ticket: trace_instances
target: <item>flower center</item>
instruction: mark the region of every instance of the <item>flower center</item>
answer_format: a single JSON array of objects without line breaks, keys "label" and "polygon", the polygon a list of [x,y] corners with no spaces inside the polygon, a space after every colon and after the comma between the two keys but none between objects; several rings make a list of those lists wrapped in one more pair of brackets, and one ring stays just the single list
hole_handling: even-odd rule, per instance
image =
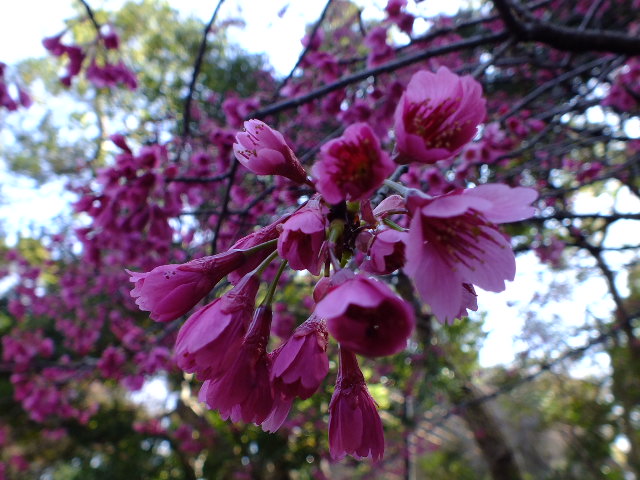
[{"label": "flower center", "polygon": [[441,254],[442,258],[451,268],[455,268],[455,263],[460,263],[473,270],[473,264],[477,262],[484,263],[480,239],[484,239],[497,244],[496,240],[486,232],[484,227],[493,228],[491,224],[486,221],[475,210],[452,218],[424,217],[422,223],[423,239],[434,246]]},{"label": "flower center", "polygon": [[407,127],[408,133],[414,134],[419,136],[423,139],[425,147],[430,148],[439,148],[452,149],[457,147],[453,143],[457,134],[467,122],[460,123],[458,120],[451,120],[454,114],[458,110],[460,103],[460,98],[449,98],[434,106],[430,104],[430,99],[427,99],[421,103],[417,104],[410,104],[404,116],[404,122]]}]

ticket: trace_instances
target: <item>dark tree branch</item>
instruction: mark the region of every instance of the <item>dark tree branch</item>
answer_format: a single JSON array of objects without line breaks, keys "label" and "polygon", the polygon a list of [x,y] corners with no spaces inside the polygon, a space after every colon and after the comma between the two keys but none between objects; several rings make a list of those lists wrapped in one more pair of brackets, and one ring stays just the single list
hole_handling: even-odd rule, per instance
[{"label": "dark tree branch", "polygon": [[579,347],[567,349],[561,354],[551,360],[540,363],[536,365],[534,371],[520,377],[514,381],[492,391],[465,402],[455,404],[450,408],[441,414],[437,414],[433,417],[427,418],[430,430],[442,424],[448,419],[455,415],[459,415],[463,409],[467,408],[471,405],[490,401],[510,392],[521,386],[529,383],[537,378],[544,373],[551,370],[557,365],[571,358],[577,358],[593,347],[603,343],[608,339],[615,336],[627,325],[631,325],[632,321],[640,317],[640,311],[636,311],[625,320],[617,323],[603,332],[589,340]]},{"label": "dark tree branch", "polygon": [[204,29],[201,41],[194,66],[187,96],[185,100],[183,115],[183,128],[182,137],[186,138],[190,135],[191,106],[197,80],[202,67],[207,45],[207,37],[216,19],[224,0],[219,0],[210,20]]},{"label": "dark tree branch", "polygon": [[99,36],[101,27],[100,25],[97,21],[95,17],[95,15],[92,9],[88,3],[84,0],[79,0],[80,2],[84,7],[90,20],[92,23],[98,34]]},{"label": "dark tree branch", "polygon": [[628,55],[640,55],[640,38],[609,30],[600,30],[573,28],[541,21],[517,4],[509,0],[493,0],[494,5],[500,14],[508,28],[519,40],[540,42],[559,50],[574,52],[605,52]]},{"label": "dark tree branch", "polygon": [[239,162],[234,159],[231,166],[229,173],[228,181],[222,203],[222,210],[219,214],[214,232],[214,236],[211,245],[211,254],[213,255],[217,253],[219,236],[223,222],[229,213],[229,204],[231,192],[235,180],[235,176],[238,168]]},{"label": "dark tree branch", "polygon": [[547,91],[556,86],[590,70],[611,61],[609,58],[598,58],[585,64],[582,64],[575,68],[556,77],[530,92],[499,118],[498,122],[502,122],[526,106]]},{"label": "dark tree branch", "polygon": [[281,82],[277,87],[272,99],[273,100],[279,97],[281,91],[293,76],[296,70],[306,56],[310,49],[314,38],[325,18],[331,4],[334,0],[327,0],[327,1],[318,19],[314,25],[309,36],[309,40],[297,60],[295,64],[289,73]]},{"label": "dark tree branch", "polygon": [[179,177],[169,178],[165,181],[168,183],[172,182],[193,183],[207,183],[214,182],[226,179],[230,174],[230,170],[221,174],[211,177]]},{"label": "dark tree branch", "polygon": [[426,59],[450,53],[461,49],[472,48],[483,45],[501,42],[509,38],[509,32],[501,32],[493,34],[480,35],[439,47],[429,49],[399,58],[379,66],[354,73],[299,97],[275,103],[254,112],[253,117],[261,119],[267,116],[298,107],[351,84],[361,81],[369,77],[374,77],[386,73],[392,72]]}]

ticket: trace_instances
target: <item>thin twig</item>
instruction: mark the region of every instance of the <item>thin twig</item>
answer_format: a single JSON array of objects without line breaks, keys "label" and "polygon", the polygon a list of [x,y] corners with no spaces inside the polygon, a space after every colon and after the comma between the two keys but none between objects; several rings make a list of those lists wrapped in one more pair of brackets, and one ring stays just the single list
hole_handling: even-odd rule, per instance
[{"label": "thin twig", "polygon": [[182,137],[186,138],[190,135],[191,106],[197,79],[201,70],[207,46],[207,37],[216,19],[224,0],[219,0],[210,20],[204,30],[194,66],[187,96],[185,100],[183,115],[183,128]]},{"label": "thin twig", "polygon": [[327,0],[327,1],[318,19],[311,30],[307,44],[299,56],[295,64],[288,74],[280,83],[277,87],[272,99],[273,102],[279,97],[281,91],[293,76],[296,70],[299,66],[310,50],[313,43],[313,40],[316,34],[324,20],[331,4],[333,0]]}]

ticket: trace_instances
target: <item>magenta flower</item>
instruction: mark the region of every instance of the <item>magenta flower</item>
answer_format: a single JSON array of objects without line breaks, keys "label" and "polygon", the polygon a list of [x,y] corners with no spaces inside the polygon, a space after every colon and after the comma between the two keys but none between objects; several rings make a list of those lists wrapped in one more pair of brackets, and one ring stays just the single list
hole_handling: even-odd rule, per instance
[{"label": "magenta flower", "polygon": [[[269,225],[265,226],[238,240],[230,249],[240,249],[244,250],[252,248],[269,241],[278,238],[280,225],[290,216],[285,215]],[[247,273],[253,270],[275,250],[276,246],[274,244],[273,247],[267,247],[255,253],[249,258],[245,264],[229,274],[228,278],[231,283],[235,284]]]},{"label": "magenta flower", "polygon": [[393,163],[385,152],[381,150],[379,140],[367,123],[358,123],[348,127],[341,137],[330,141],[322,146],[320,153],[320,160],[314,164],[312,171],[313,175],[316,179],[316,187],[328,203],[336,204],[343,200],[354,201],[364,200],[371,196],[394,169]]},{"label": "magenta flower", "polygon": [[113,87],[121,83],[131,90],[137,89],[137,80],[135,74],[129,69],[125,65],[122,61],[117,64],[106,63],[101,66],[96,63],[94,58],[90,64],[86,71],[86,78],[90,81],[98,88]]},{"label": "magenta flower", "polygon": [[110,49],[118,49],[120,44],[120,40],[118,35],[112,26],[108,25],[105,32],[100,32],[99,36],[104,44],[105,48]]},{"label": "magenta flower", "polygon": [[175,319],[186,313],[211,291],[214,286],[227,274],[243,265],[247,258],[244,251],[238,250],[231,250],[224,253],[199,259],[180,265],[175,264],[158,266],[151,271],[143,273],[127,271],[130,276],[130,281],[135,283],[135,287],[131,290],[131,295],[140,309],[151,312],[150,317],[154,320],[161,322],[167,322]]},{"label": "magenta flower", "polygon": [[59,56],[63,55],[66,51],[67,46],[62,43],[61,39],[65,32],[55,36],[43,38],[42,42],[43,46],[54,56]]},{"label": "magenta flower", "polygon": [[382,218],[398,213],[406,213],[406,209],[405,200],[399,195],[394,194],[387,197],[379,203],[377,207],[372,212],[374,216]]},{"label": "magenta flower", "polygon": [[263,431],[268,432],[276,432],[282,425],[288,416],[293,400],[293,398],[287,396],[275,390],[274,395],[274,403],[271,411],[267,417],[260,425]]},{"label": "magenta flower", "polygon": [[450,158],[456,154],[475,136],[477,125],[483,121],[486,114],[485,105],[481,85],[470,76],[466,75],[461,77],[451,72],[445,67],[440,67],[435,74],[427,71],[419,71],[412,77],[396,109],[395,116],[395,131],[399,155],[396,161],[403,163],[415,162],[431,164],[439,160]]},{"label": "magenta flower", "polygon": [[363,270],[380,275],[386,275],[404,266],[405,260],[405,244],[408,236],[407,232],[399,231],[392,229],[385,229],[375,234],[368,247],[367,253],[368,257],[361,266]]},{"label": "magenta flower", "polygon": [[253,275],[247,275],[231,290],[218,299],[196,311],[184,324],[179,331],[175,346],[176,363],[183,370],[190,373],[196,373],[199,378],[216,379],[227,370],[234,360],[252,317],[255,304],[255,299],[260,283],[259,277]]},{"label": "magenta flower", "polygon": [[280,175],[290,179],[299,184],[307,182],[307,175],[301,164],[280,133],[259,120],[244,121],[244,130],[236,135],[236,142],[233,146],[235,155],[239,162],[252,172],[261,175]]},{"label": "magenta flower", "polygon": [[316,316],[312,314],[310,318],[300,325],[286,342],[272,354],[272,367],[271,376],[275,389],[284,393],[286,397],[291,398],[298,396],[303,399],[309,398],[318,388],[328,372],[329,364],[326,352],[328,340],[328,336],[325,323]]},{"label": "magenta flower", "polygon": [[271,309],[267,307],[259,307],[254,314],[253,320],[239,348],[234,362],[218,379],[205,382],[202,387],[206,392],[199,395],[205,399],[209,409],[217,409],[223,418],[230,419],[235,422],[240,420],[260,424],[267,420],[272,413],[274,404],[274,397],[270,379],[270,360],[265,349],[269,339],[271,319]]},{"label": "magenta flower", "polygon": [[307,204],[294,213],[283,225],[282,232],[278,238],[277,247],[279,255],[288,261],[291,268],[298,270],[306,269],[314,275],[318,275],[324,259],[322,252],[325,239],[325,229],[328,225],[326,216],[327,210],[320,202],[316,195]]},{"label": "magenta flower", "polygon": [[412,309],[406,302],[392,292],[386,284],[362,275],[356,275],[328,292],[316,306],[315,313],[318,317],[326,319],[329,332],[344,347],[358,354],[374,357],[394,354],[404,349],[408,338],[412,333],[415,323]]},{"label": "magenta flower", "polygon": [[382,425],[375,402],[369,393],[363,376],[353,353],[341,347],[340,352],[340,365],[335,389],[329,407],[329,441],[331,457],[336,460],[340,460],[348,454],[358,459],[370,458],[376,462],[382,459],[384,452],[384,437]]},{"label": "magenta flower", "polygon": [[486,290],[499,292],[505,289],[505,280],[513,280],[515,273],[515,258],[509,242],[495,224],[522,220],[530,217],[535,213],[531,204],[537,197],[537,193],[532,189],[521,187],[512,188],[499,184],[485,184],[472,189],[458,190],[433,198],[417,193],[411,194],[408,199],[409,209],[412,213],[406,253],[407,261],[404,271],[412,278],[423,300],[429,304],[434,315],[442,322],[450,322],[467,308],[475,309],[475,292],[470,285],[476,285]]}]

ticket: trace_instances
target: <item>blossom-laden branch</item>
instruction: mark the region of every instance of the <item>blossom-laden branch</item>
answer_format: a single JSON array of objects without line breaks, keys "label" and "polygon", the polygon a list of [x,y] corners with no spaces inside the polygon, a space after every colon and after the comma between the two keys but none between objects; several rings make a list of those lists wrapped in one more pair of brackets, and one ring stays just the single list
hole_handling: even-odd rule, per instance
[{"label": "blossom-laden branch", "polygon": [[[192,314],[180,330],[176,346],[179,367],[204,381],[199,398],[227,419],[256,423],[266,431],[275,431],[286,419],[294,397],[307,398],[315,392],[326,373],[326,332],[341,345],[340,372],[331,404],[329,434],[331,455],[338,460],[347,454],[379,461],[384,451],[381,422],[353,354],[374,358],[396,354],[405,348],[415,326],[414,309],[385,283],[372,277],[402,270],[413,280],[417,291],[440,321],[447,324],[477,308],[475,285],[498,293],[515,274],[515,260],[508,241],[499,230],[498,224],[531,218],[537,193],[529,188],[490,184],[431,196],[388,179],[398,175],[389,154],[385,152],[373,129],[366,123],[351,124],[341,135],[323,145],[310,177],[282,135],[259,120],[246,120],[244,130],[237,134],[233,149],[239,164],[260,176],[277,176],[317,191],[298,210],[238,241],[228,251],[179,265],[163,265],[147,273],[128,272],[136,285],[131,293],[140,308],[151,312],[151,319],[163,322],[177,319],[202,300],[226,274],[235,287]],[[417,71],[398,103],[394,119],[397,142],[397,164],[430,164],[452,158],[471,140],[485,115],[480,85],[470,76],[460,78],[444,67],[435,74]],[[315,309],[299,335],[309,339],[267,353],[272,319],[271,304],[280,276],[286,267],[320,277],[314,290]],[[262,303],[256,309],[256,298],[262,275],[277,256],[284,259]],[[401,192],[372,205],[370,200],[385,183]],[[221,217],[228,213],[226,199],[216,227],[214,242],[220,234]],[[293,364],[294,358],[307,358],[314,367],[305,371],[305,364]],[[345,425],[347,417],[356,421],[356,425]],[[233,172],[225,195],[229,195]]]}]

